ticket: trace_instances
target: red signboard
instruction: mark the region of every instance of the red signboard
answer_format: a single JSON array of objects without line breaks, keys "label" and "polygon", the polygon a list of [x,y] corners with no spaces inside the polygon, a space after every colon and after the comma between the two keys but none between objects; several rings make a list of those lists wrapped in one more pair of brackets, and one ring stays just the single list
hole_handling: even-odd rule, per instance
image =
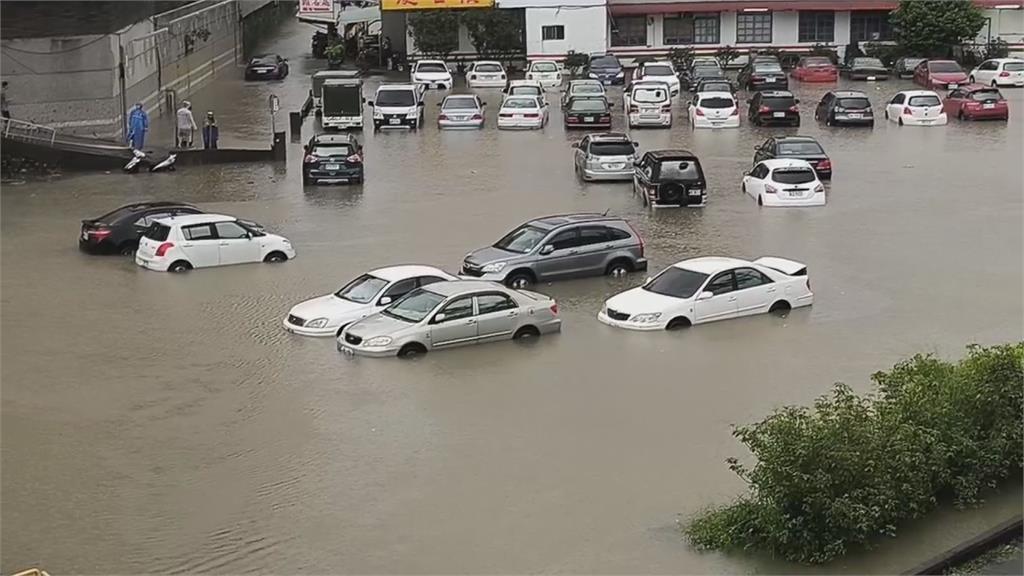
[{"label": "red signboard", "polygon": [[300,0],[299,13],[300,15],[321,14],[333,14],[333,0]]}]

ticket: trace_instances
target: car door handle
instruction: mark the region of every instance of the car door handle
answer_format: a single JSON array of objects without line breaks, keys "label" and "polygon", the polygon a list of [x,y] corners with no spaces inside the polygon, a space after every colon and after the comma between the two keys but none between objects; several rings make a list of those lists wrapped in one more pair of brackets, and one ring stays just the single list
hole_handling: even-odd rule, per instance
[{"label": "car door handle", "polygon": [[570,255],[574,255],[578,254],[579,251],[577,250],[571,250],[567,253]]},{"label": "car door handle", "polygon": [[777,290],[776,289],[775,287],[771,287],[766,290],[767,293],[773,293]]},{"label": "car door handle", "polygon": [[191,243],[185,243],[181,246],[186,247],[191,247],[194,245]]},{"label": "car door handle", "polygon": [[222,246],[226,246],[231,245],[227,242],[220,242],[219,245]]},{"label": "car door handle", "polygon": [[466,325],[471,325],[476,324],[476,320],[474,319],[470,319],[466,321]]},{"label": "car door handle", "polygon": [[737,300],[738,299],[734,296],[728,299],[729,302],[736,302]]},{"label": "car door handle", "polygon": [[615,247],[614,244],[609,243],[604,246],[604,248],[609,249],[611,249]]},{"label": "car door handle", "polygon": [[512,311],[507,314],[508,317],[514,317],[518,316],[518,311]]}]

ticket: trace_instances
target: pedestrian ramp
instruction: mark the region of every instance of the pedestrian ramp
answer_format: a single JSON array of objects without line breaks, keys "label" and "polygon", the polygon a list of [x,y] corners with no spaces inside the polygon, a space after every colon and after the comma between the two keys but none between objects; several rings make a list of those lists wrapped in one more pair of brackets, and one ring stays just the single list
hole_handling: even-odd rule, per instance
[{"label": "pedestrian ramp", "polygon": [[63,133],[53,128],[15,119],[3,118],[0,127],[0,135],[4,149],[9,152],[44,162],[60,162],[85,167],[107,167],[124,165],[133,155],[131,148],[123,143],[112,140],[79,136]]}]

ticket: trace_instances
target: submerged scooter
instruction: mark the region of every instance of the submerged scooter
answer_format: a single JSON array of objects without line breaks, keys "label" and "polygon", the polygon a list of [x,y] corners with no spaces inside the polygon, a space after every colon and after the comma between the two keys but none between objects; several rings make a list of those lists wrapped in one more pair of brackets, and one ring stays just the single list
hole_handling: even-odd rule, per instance
[{"label": "submerged scooter", "polygon": [[145,153],[139,150],[133,150],[133,156],[123,168],[123,171],[127,173],[137,173],[142,162],[146,157]]},{"label": "submerged scooter", "polygon": [[175,171],[176,154],[170,153],[167,158],[156,164],[150,167],[149,172],[167,171]]},{"label": "submerged scooter", "polygon": [[[140,150],[133,150],[133,156],[123,168],[123,171],[127,173],[137,173],[147,158],[146,154]],[[155,164],[150,165],[148,171],[150,172],[171,171],[175,171],[176,154],[170,153],[165,159]]]}]

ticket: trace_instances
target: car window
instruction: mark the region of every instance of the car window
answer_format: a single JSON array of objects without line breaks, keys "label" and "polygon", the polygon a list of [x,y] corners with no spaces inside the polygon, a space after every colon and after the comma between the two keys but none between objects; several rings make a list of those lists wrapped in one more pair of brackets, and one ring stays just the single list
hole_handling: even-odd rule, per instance
[{"label": "car window", "polygon": [[172,215],[167,212],[160,212],[146,215],[136,221],[133,225],[140,227],[149,227],[154,221],[169,217]]},{"label": "car window", "polygon": [[810,168],[780,168],[774,170],[772,177],[773,181],[783,184],[804,184],[812,182],[816,180],[815,172]]},{"label": "car window", "polygon": [[607,104],[603,98],[573,98],[570,103],[570,111],[575,112],[607,112]]},{"label": "car window", "polygon": [[700,91],[707,92],[728,92],[732,91],[732,85],[726,82],[706,82],[701,84]]},{"label": "car window", "polygon": [[571,89],[571,94],[604,94],[604,90],[602,85],[590,83],[579,83],[573,85]]},{"label": "car window", "polygon": [[864,97],[844,97],[838,99],[837,103],[839,107],[858,110],[867,109],[871,107],[870,101]]},{"label": "car window", "polygon": [[475,98],[453,98],[449,97],[444,100],[442,107],[442,109],[447,110],[457,109],[474,110],[478,109],[479,107]]},{"label": "car window", "polygon": [[418,322],[422,320],[439,304],[444,300],[443,296],[425,289],[418,289],[409,293],[403,298],[392,304],[382,311],[383,315],[408,322]]},{"label": "car window", "polygon": [[410,278],[401,280],[393,284],[382,296],[388,296],[395,300],[416,288],[417,282],[417,278]]},{"label": "car window", "polygon": [[648,65],[644,66],[643,73],[644,75],[659,76],[671,76],[675,74],[673,72],[670,66],[664,65]]},{"label": "car window", "polygon": [[734,271],[737,290],[741,290],[758,286],[772,283],[771,279],[761,272],[751,268],[739,268]]},{"label": "car window", "polygon": [[145,237],[155,241],[162,242],[168,239],[171,228],[165,225],[157,223],[152,223],[144,235]]},{"label": "car window", "polygon": [[502,105],[503,108],[514,109],[535,109],[540,106],[535,98],[519,97],[508,97]]},{"label": "car window", "polygon": [[360,304],[364,304],[369,302],[387,285],[387,281],[367,274],[365,274],[350,282],[335,293],[336,297]]},{"label": "car window", "polygon": [[680,298],[688,298],[692,297],[708,277],[708,275],[693,271],[672,266],[665,269],[648,283],[641,287],[645,290],[662,295]]},{"label": "car window", "polygon": [[948,99],[959,99],[964,97],[964,92],[961,90],[954,90],[948,94]]},{"label": "car window", "polygon": [[928,63],[929,72],[936,73],[959,73],[963,71],[957,63],[949,61],[935,61]]},{"label": "car window", "polygon": [[1024,71],[1024,62],[1008,62],[1003,65],[1003,71],[1017,72]]},{"label": "car window", "polygon": [[579,245],[582,246],[605,243],[609,241],[608,234],[605,227],[601,226],[586,226],[580,229]]},{"label": "car window", "polygon": [[730,292],[734,290],[733,275],[731,271],[720,274],[712,279],[707,285],[704,290],[709,291],[716,295],[716,296]]},{"label": "car window", "polygon": [[411,90],[378,90],[374,104],[378,107],[407,107],[416,105],[414,92]]},{"label": "car window", "polygon": [[976,101],[997,101],[1003,98],[998,90],[990,89],[984,90],[977,90],[971,93],[971,98]]},{"label": "car window", "polygon": [[556,233],[557,234],[547,243],[553,246],[556,251],[575,247],[579,245],[579,231],[577,228],[573,228]]},{"label": "car window", "polygon": [[349,145],[332,143],[333,144],[319,144],[314,146],[310,153],[312,155],[317,157],[348,156],[352,154],[352,149]]},{"label": "car window", "polygon": [[633,90],[631,98],[636,102],[641,103],[657,103],[665,101],[667,98],[667,94],[666,90],[659,88],[638,88]]},{"label": "car window", "polygon": [[809,141],[800,141],[798,142],[782,142],[778,144],[778,156],[784,156],[816,155],[825,153],[817,142]]},{"label": "car window", "polygon": [[934,95],[921,95],[919,96],[913,96],[909,99],[908,104],[909,106],[920,107],[930,107],[939,106],[941,103],[938,97]]},{"label": "car window", "polygon": [[500,65],[494,64],[484,63],[486,64],[478,64],[473,67],[473,72],[482,73],[499,73],[503,71]]},{"label": "car window", "polygon": [[619,61],[615,56],[609,55],[605,55],[591,58],[590,67],[596,67],[615,68],[620,67]]},{"label": "car window", "polygon": [[782,73],[782,69],[780,65],[776,63],[756,63],[753,68],[754,73],[759,74],[770,74],[775,73],[780,74]]},{"label": "car window", "polygon": [[701,178],[701,174],[696,161],[666,161],[661,164],[660,169],[660,178],[667,180],[695,180]]},{"label": "car window", "polygon": [[557,67],[554,63],[548,62],[534,62],[532,65],[530,70],[533,72],[539,72],[544,73],[555,72],[557,71]]},{"label": "car window", "polygon": [[853,66],[856,67],[860,66],[867,67],[873,67],[884,68],[883,64],[880,59],[874,58],[853,58]]},{"label": "car window", "polygon": [[467,318],[473,316],[473,299],[470,295],[453,300],[444,306],[439,312],[445,314],[445,318],[442,322],[447,322]]},{"label": "car window", "polygon": [[705,97],[700,99],[698,106],[702,108],[715,109],[722,109],[734,107],[735,103],[731,98],[721,97]]},{"label": "car window", "polygon": [[624,230],[612,227],[608,227],[606,230],[608,237],[609,241],[619,241],[632,239],[632,234]]},{"label": "car window", "polygon": [[530,225],[524,225],[511,232],[494,244],[494,247],[511,252],[522,253],[527,253],[534,249],[544,238],[547,234],[547,231]]},{"label": "car window", "polygon": [[514,300],[505,295],[499,294],[485,294],[477,297],[477,304],[480,315],[514,309],[518,307]]},{"label": "car window", "polygon": [[236,223],[234,222],[219,222],[215,224],[218,237],[222,239],[235,239],[248,238],[248,231]]},{"label": "car window", "polygon": [[795,98],[791,97],[764,97],[760,104],[775,110],[780,110],[787,109],[796,105]]},{"label": "car window", "polygon": [[539,96],[542,94],[540,87],[525,85],[512,86],[509,91],[509,95],[516,95]]},{"label": "car window", "polygon": [[181,228],[182,232],[186,240],[197,240],[214,239],[215,235],[211,224],[200,224]]},{"label": "car window", "polygon": [[446,281],[446,279],[440,277],[434,276],[423,276],[418,279],[418,286],[421,287],[429,285],[434,283]]},{"label": "car window", "polygon": [[634,154],[635,150],[632,142],[600,141],[595,141],[590,143],[590,153],[597,156],[626,156]]},{"label": "car window", "polygon": [[831,66],[832,64],[831,60],[826,57],[811,57],[802,59],[802,65],[805,67],[824,67]]},{"label": "car window", "polygon": [[448,71],[447,67],[443,64],[439,63],[422,63],[417,63],[416,72],[433,73],[447,73]]},{"label": "car window", "polygon": [[756,166],[751,172],[751,176],[758,179],[763,179],[768,171],[767,167],[762,163]]},{"label": "car window", "polygon": [[903,94],[898,94],[892,99],[891,103],[894,104],[903,104],[905,100],[905,95]]}]

